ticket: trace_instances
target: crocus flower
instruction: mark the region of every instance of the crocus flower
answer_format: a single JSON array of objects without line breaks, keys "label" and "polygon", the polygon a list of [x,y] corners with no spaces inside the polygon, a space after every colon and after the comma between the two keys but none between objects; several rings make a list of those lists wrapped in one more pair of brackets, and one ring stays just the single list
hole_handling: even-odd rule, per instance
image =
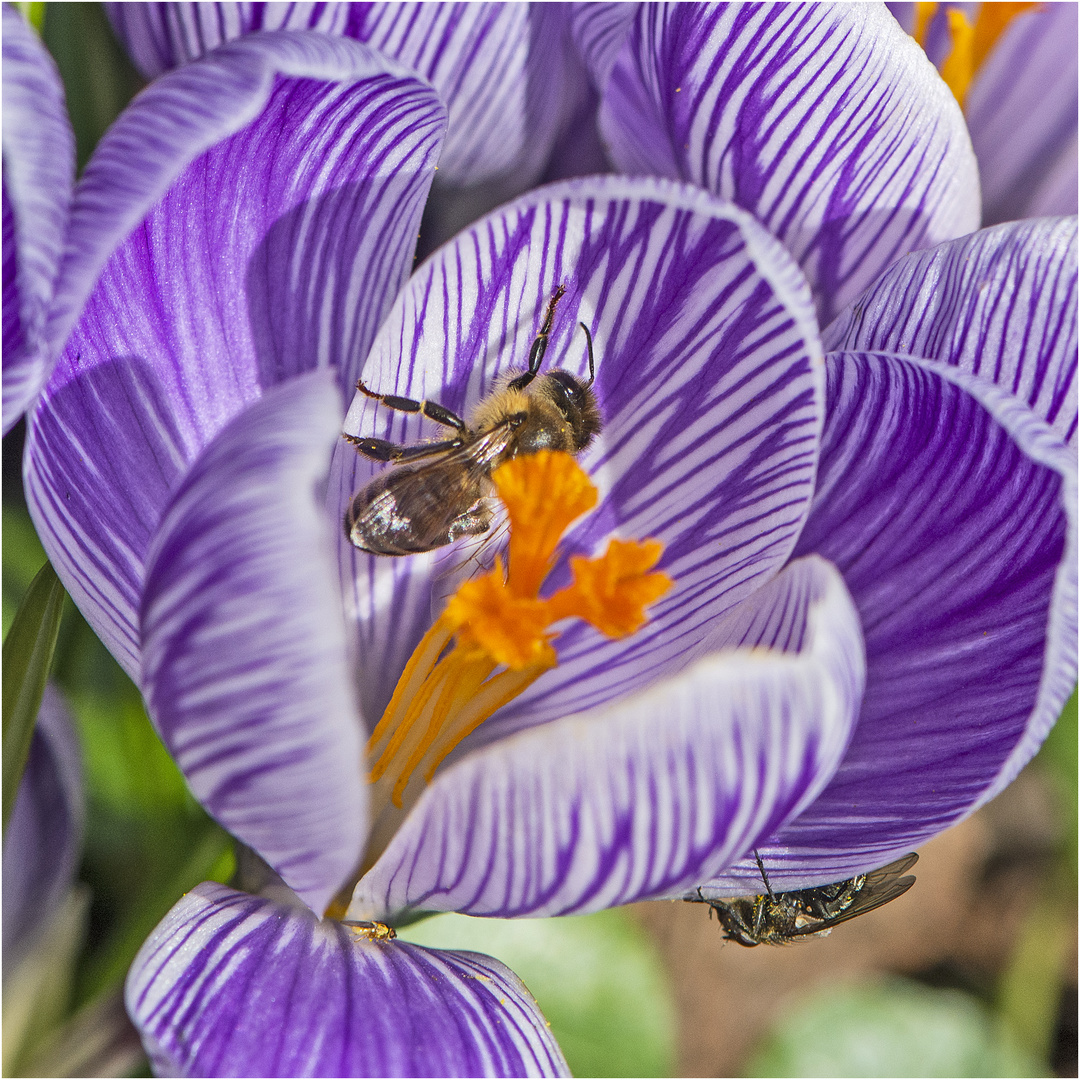
[{"label": "crocus flower", "polygon": [[486,3],[348,3],[290,4],[229,2],[225,3],[107,3],[111,23],[139,71],[148,79],[201,56],[221,44],[260,30],[314,30],[357,40],[407,66],[431,82],[448,110],[448,129],[439,168],[439,183],[454,188],[493,182],[505,198],[537,180],[557,130],[562,110],[563,57],[561,5]]},{"label": "crocus flower", "polygon": [[[366,102],[372,53],[331,37],[251,36],[159,79],[106,139],[85,178],[121,195],[134,162],[157,178],[140,224],[111,253],[29,426],[26,487],[48,553],[88,618],[140,682],[157,727],[200,801],[287,886],[261,896],[204,884],[180,901],[144,947],[129,976],[128,1005],[159,1070],[206,1072],[556,1071],[562,1063],[513,975],[486,958],[420,951],[391,941],[381,924],[407,908],[508,916],[583,912],[646,898],[744,886],[743,856],[765,846],[781,887],[837,880],[886,862],[954,822],[1009,780],[1045,734],[1075,678],[1075,467],[1055,433],[1019,398],[938,355],[824,350],[816,311],[853,305],[854,334],[862,289],[914,245],[960,235],[978,200],[962,183],[975,172],[956,102],[912,104],[891,89],[891,61],[871,70],[885,86],[870,97],[875,141],[835,132],[818,169],[801,175],[775,144],[750,155],[763,191],[793,189],[798,261],[751,213],[697,186],[654,177],[585,179],[537,190],[473,225],[401,283],[419,200],[405,198],[432,171],[441,114],[436,101],[390,66]],[[347,504],[376,468],[342,439],[339,388],[353,384],[465,412],[526,359],[550,301],[562,287],[544,363],[586,378],[590,330],[604,430],[580,460],[598,495],[591,513],[534,474],[522,508],[503,492],[510,520],[509,579],[484,579],[526,617],[492,625],[456,579],[455,551],[382,560],[350,546],[339,525]],[[350,434],[408,444],[429,431],[420,415],[391,411],[358,394],[344,423]],[[1038,307],[987,340],[982,360],[1023,371],[1049,335]],[[675,582],[638,617],[605,628],[622,602],[603,582],[658,572]],[[963,324],[1010,287],[1006,273],[947,294],[935,325]],[[922,313],[901,280],[877,285],[896,339],[913,338]],[[1002,245],[1026,271],[1044,254],[1068,291],[1068,245],[1036,253],[1010,233]],[[865,180],[846,192],[850,230],[814,211],[837,175]],[[1072,363],[1066,334],[1039,355],[1055,373]],[[218,83],[234,96],[226,124],[205,103]],[[900,168],[912,154],[929,167],[930,179]],[[769,845],[806,822],[798,843]],[[492,682],[466,683],[494,660]],[[409,744],[425,722],[432,746]]]},{"label": "crocus flower", "polygon": [[1075,4],[1037,3],[917,4],[888,4],[898,21],[926,50],[963,107],[979,164],[986,224],[1030,216],[1072,214],[1077,212],[1077,113],[1078,107],[1077,8]]},{"label": "crocus flower", "polygon": [[63,92],[56,67],[41,42],[14,5],[4,5],[3,14],[3,431],[5,435],[34,399],[48,375],[56,352],[48,347],[48,320],[57,287],[57,276],[67,228],[75,164],[74,139],[66,111]]}]

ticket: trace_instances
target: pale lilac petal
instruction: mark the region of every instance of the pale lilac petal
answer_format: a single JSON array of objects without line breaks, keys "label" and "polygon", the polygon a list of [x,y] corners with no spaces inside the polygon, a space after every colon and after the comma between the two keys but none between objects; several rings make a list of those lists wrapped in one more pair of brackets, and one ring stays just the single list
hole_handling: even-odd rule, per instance
[{"label": "pale lilac petal", "polygon": [[798,561],[716,625],[709,643],[714,651],[687,672],[601,708],[547,724],[467,755],[435,778],[375,866],[356,886],[352,916],[409,906],[498,916],[551,915],[586,911],[681,892],[729,864],[811,800],[831,776],[847,744],[862,693],[864,672],[858,619],[838,573],[822,559]]},{"label": "pale lilac petal", "polygon": [[67,223],[75,165],[73,134],[67,115],[62,85],[53,60],[15,5],[6,4],[3,11],[3,433],[7,432],[31,403],[48,375],[51,359],[45,347],[44,328],[52,296]]},{"label": "pale lilac petal", "polygon": [[59,693],[50,685],[46,686],[25,769],[3,842],[3,957],[5,973],[10,973],[33,944],[39,932],[49,922],[73,882],[81,849],[84,814],[84,801],[80,750],[68,710]]},{"label": "pale lilac petal", "polygon": [[399,941],[366,941],[338,922],[317,922],[309,912],[285,907],[211,883],[203,883],[178,902],[146,942],[127,976],[126,1003],[158,1075],[207,1076],[569,1076],[564,1060],[533,998],[517,976],[497,960],[475,953],[432,950]]},{"label": "pale lilac petal", "polygon": [[[581,623],[568,629],[558,641],[563,664],[476,733],[479,738],[579,712],[682,669],[701,654],[706,626],[778,571],[792,550],[811,495],[820,420],[821,362],[809,293],[797,267],[749,215],[697,189],[660,180],[603,177],[550,186],[520,200],[467,231],[418,270],[383,328],[363,377],[378,392],[433,398],[462,413],[491,392],[499,372],[523,365],[556,284],[566,282],[545,363],[587,377],[586,341],[578,321],[590,326],[595,344],[597,394],[606,429],[580,460],[601,491],[598,508],[568,535],[562,560],[549,580],[552,589],[567,581],[569,554],[599,552],[612,532],[630,538],[658,537],[667,546],[661,566],[678,581],[674,591],[655,605],[649,627],[616,643]],[[358,552],[341,536],[341,570],[349,611],[361,629],[361,705],[369,725],[379,717],[409,656],[447,593],[446,564],[468,559],[469,549],[392,560]],[[390,411],[357,394],[345,430],[409,443],[433,433],[433,423]],[[329,499],[342,516],[351,495],[379,469],[343,441],[335,455]]]},{"label": "pale lilac petal", "polygon": [[1077,422],[1077,222],[1074,218],[1036,219],[991,228],[903,259],[846,309],[822,335],[827,350],[880,351],[911,355],[946,363],[989,379],[1028,403],[1065,442],[1075,442]]},{"label": "pale lilac petal", "polygon": [[888,2],[885,6],[907,34],[914,35],[915,29],[917,4],[913,2]]},{"label": "pale lilac petal", "polygon": [[342,384],[350,387],[375,332],[408,274],[423,204],[434,169],[445,116],[433,92],[392,62],[355,43],[318,34],[267,34],[247,38],[161,78],[144,92],[104,137],[79,184],[58,326],[77,315],[100,270],[101,274],[30,424],[26,484],[32,512],[50,559],[84,615],[129,673],[137,673],[135,614],[146,548],[164,506],[193,457],[227,421],[268,387],[313,367],[336,367]]},{"label": "pale lilac petal", "polygon": [[1078,184],[1078,167],[1080,163],[1077,138],[1075,134],[1064,145],[1057,159],[1044,173],[1038,182],[1027,206],[1028,216],[1037,217],[1076,213]]},{"label": "pale lilac petal", "polygon": [[[834,780],[810,808],[761,847],[774,886],[785,888],[848,878],[916,848],[1001,790],[1035,752],[1071,692],[1076,680],[1076,459],[1022,402],[982,379],[943,365],[872,354],[831,354],[829,405],[815,507],[799,542],[799,552],[818,552],[838,565],[859,611],[866,643],[867,686],[855,735]],[[745,892],[758,873],[751,858],[722,878],[720,883]]]},{"label": "pale lilac petal", "polygon": [[154,79],[172,68],[199,58],[220,45],[251,32],[277,30],[317,30],[332,34],[342,34],[349,17],[349,5],[344,3],[125,3],[111,2],[104,5],[117,37],[140,72],[148,79]]},{"label": "pale lilac petal", "polygon": [[625,3],[613,2],[590,2],[573,4],[573,37],[577,50],[591,73],[595,85],[599,88],[605,87],[615,63],[627,40],[641,4],[634,2]]},{"label": "pale lilac petal", "polygon": [[196,58],[220,44],[261,29],[309,29],[351,37],[410,67],[432,83],[447,107],[450,123],[438,177],[442,183],[456,186],[481,183],[524,168],[529,174],[524,183],[536,177],[554,135],[555,101],[561,81],[558,58],[542,40],[548,5],[486,3],[219,3],[125,4],[107,4],[111,21],[138,67],[149,77]]},{"label": "pale lilac petal", "polygon": [[[1078,12],[1076,3],[1046,3],[1016,17],[986,59],[970,89],[964,108],[980,168],[985,222],[990,224],[1037,214],[1076,214],[1077,192],[1075,184],[1078,94]],[[1056,174],[1070,173],[1074,179],[1070,190]]]},{"label": "pale lilac petal", "polygon": [[883,7],[866,4],[645,4],[602,92],[601,125],[614,162],[621,170],[691,180],[751,211],[792,253],[810,279],[823,323],[897,259],[912,251],[976,229],[980,210],[976,164],[959,106],[923,53]]},{"label": "pale lilac petal", "polygon": [[230,832],[258,852],[315,911],[321,912],[359,860],[366,835],[367,788],[342,609],[333,566],[333,545],[322,507],[321,484],[340,425],[340,399],[328,373],[314,372],[270,391],[222,431],[193,466],[163,519],[148,560],[142,619],[142,688],[155,726],[201,804]]}]

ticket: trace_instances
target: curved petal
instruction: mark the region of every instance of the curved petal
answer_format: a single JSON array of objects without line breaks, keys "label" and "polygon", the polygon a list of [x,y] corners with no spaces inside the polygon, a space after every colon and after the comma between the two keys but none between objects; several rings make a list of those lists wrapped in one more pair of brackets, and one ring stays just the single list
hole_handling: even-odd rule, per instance
[{"label": "curved petal", "polygon": [[332,3],[314,4],[220,3],[107,4],[112,24],[139,68],[149,77],[201,56],[222,43],[262,29],[312,29],[353,38],[408,66],[431,82],[446,105],[450,123],[440,168],[440,182],[458,187],[489,181],[530,164],[525,186],[536,175],[554,135],[552,102],[560,82],[555,58],[539,39],[537,24],[549,14],[526,4],[484,3]]},{"label": "curved petal", "polygon": [[73,319],[107,256],[105,267],[30,424],[26,483],[31,510],[49,557],[88,621],[131,674],[138,670],[134,626],[146,547],[164,506],[191,460],[224,424],[268,387],[313,367],[335,366],[350,388],[377,327],[407,276],[422,207],[436,160],[444,116],[434,93],[392,62],[352,42],[317,34],[269,34],[250,37],[162,78],[142,93],[103,139],[80,182],[58,304]]},{"label": "curved petal", "polygon": [[49,684],[45,691],[25,769],[5,836],[3,850],[3,959],[6,973],[14,969],[56,910],[74,880],[81,849],[84,812],[84,801],[80,750],[68,711],[59,693]]},{"label": "curved petal", "polygon": [[532,997],[516,975],[498,961],[476,953],[439,951],[395,941],[370,941],[334,921],[318,922],[307,911],[286,908],[212,883],[203,883],[178,902],[146,942],[127,976],[126,1003],[158,1075],[248,1076],[569,1076],[566,1064]]},{"label": "curved petal", "polygon": [[815,797],[837,766],[857,715],[865,671],[858,620],[838,573],[821,559],[795,563],[717,625],[710,643],[716,650],[687,672],[601,708],[519,734],[467,756],[435,778],[375,866],[358,884],[350,911],[355,917],[408,906],[497,916],[548,915],[587,911],[683,891],[723,868]]},{"label": "curved petal", "polygon": [[786,245],[809,277],[823,324],[896,259],[916,249],[970,232],[979,222],[978,175],[960,108],[925,56],[883,7],[865,4],[645,4],[602,91],[601,126],[617,168],[690,180],[746,208]]},{"label": "curved petal", "polygon": [[[914,849],[1000,791],[1035,752],[1071,692],[1076,680],[1076,459],[1024,405],[992,384],[943,365],[872,354],[831,354],[829,408],[815,506],[798,545],[801,552],[818,552],[838,565],[859,611],[866,644],[868,682],[855,734],[836,776],[814,804],[761,848],[775,889],[843,880]],[[725,879],[743,891],[757,871],[748,860]]]},{"label": "curved petal", "polygon": [[[586,710],[682,668],[700,655],[706,626],[780,569],[792,549],[811,495],[820,418],[821,368],[812,309],[802,275],[775,241],[743,212],[694,188],[659,180],[604,177],[553,185],[523,198],[468,230],[418,270],[380,334],[364,373],[365,383],[383,393],[434,398],[460,413],[491,393],[500,371],[523,366],[554,287],[565,282],[546,356],[549,366],[588,376],[587,348],[578,320],[590,326],[595,346],[597,395],[606,428],[581,460],[601,492],[598,508],[569,534],[550,586],[566,581],[570,554],[595,551],[613,531],[632,538],[657,537],[666,545],[662,566],[678,583],[651,611],[652,623],[631,638],[613,642],[580,623],[560,637],[561,666],[477,732],[480,737]],[[376,720],[442,595],[444,562],[469,558],[468,548],[398,560],[366,555],[341,540],[341,567],[348,608],[363,633],[361,684],[365,719]],[[412,443],[426,423],[383,408],[357,394],[345,430]],[[342,515],[350,497],[377,469],[342,442],[331,473],[331,502]]]},{"label": "curved petal", "polygon": [[75,166],[74,139],[66,109],[63,89],[55,64],[37,36],[13,4],[3,6],[3,382],[2,426],[5,434],[31,403],[48,375],[50,358],[45,348],[44,327],[53,291],[67,224]]},{"label": "curved petal", "polygon": [[984,221],[989,224],[1036,214],[1076,214],[1077,190],[1054,181],[1055,173],[1063,168],[1075,178],[1077,155],[1078,57],[1077,49],[1078,19],[1077,4],[1042,4],[1014,19],[981,67],[966,100],[965,111],[979,165],[984,203]]},{"label": "curved petal", "polygon": [[879,351],[911,355],[952,365],[992,381],[1027,402],[1064,442],[1075,442],[1077,423],[1077,222],[1074,218],[1029,220],[993,227],[901,260],[846,309],[822,335],[828,351]]},{"label": "curved petal", "polygon": [[323,479],[340,422],[340,401],[327,372],[315,372],[274,389],[225,428],[194,465],[163,518],[148,560],[142,617],[143,689],[154,723],[197,798],[226,829],[257,851],[316,912],[321,912],[359,859],[366,836],[367,784],[362,768],[362,745],[347,656],[345,625],[332,562],[332,547],[317,485]]},{"label": "curved petal", "polygon": [[578,3],[573,6],[572,18],[573,38],[579,54],[590,72],[595,86],[599,88],[605,87],[615,63],[631,30],[641,4],[636,2],[603,2]]}]

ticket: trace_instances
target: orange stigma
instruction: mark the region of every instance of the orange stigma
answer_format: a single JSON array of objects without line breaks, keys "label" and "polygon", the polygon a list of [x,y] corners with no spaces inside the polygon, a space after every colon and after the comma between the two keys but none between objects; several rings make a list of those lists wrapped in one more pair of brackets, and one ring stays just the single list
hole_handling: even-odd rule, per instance
[{"label": "orange stigma", "polygon": [[545,450],[511,460],[492,473],[496,491],[508,514],[510,533],[506,566],[497,558],[493,570],[463,584],[414,651],[368,744],[374,815],[415,800],[442,761],[462,739],[558,663],[552,625],[568,618],[582,619],[613,639],[631,634],[648,622],[645,609],[671,588],[672,580],[654,569],[664,549],[660,542],[611,539],[605,552],[597,558],[574,557],[570,561],[572,583],[544,599],[539,590],[555,562],[558,544],[570,524],[596,505],[597,490],[571,455]]}]

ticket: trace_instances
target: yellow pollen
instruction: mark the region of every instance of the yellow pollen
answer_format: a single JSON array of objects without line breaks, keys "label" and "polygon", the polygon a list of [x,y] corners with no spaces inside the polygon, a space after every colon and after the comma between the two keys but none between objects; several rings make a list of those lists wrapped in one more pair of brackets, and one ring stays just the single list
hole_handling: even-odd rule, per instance
[{"label": "yellow pollen", "polygon": [[[1038,5],[1034,2],[983,2],[980,6],[973,26],[962,11],[950,7],[946,12],[951,41],[950,51],[940,65],[940,74],[963,109],[970,85],[995,44],[1016,16]],[[925,48],[930,24],[939,7],[938,3],[921,3],[917,3],[913,38]]]},{"label": "yellow pollen", "polygon": [[462,585],[415,650],[368,745],[374,817],[393,806],[402,808],[408,788],[412,802],[423,788],[409,786],[417,771],[428,782],[441,762],[463,738],[557,664],[552,625],[567,618],[581,618],[612,638],[633,633],[649,621],[644,609],[671,588],[671,578],[653,570],[664,551],[661,542],[612,539],[599,559],[571,558],[572,583],[545,600],[538,592],[554,562],[558,542],[570,524],[597,503],[596,489],[570,455],[543,451],[508,461],[492,474],[495,487],[507,510],[510,527],[507,569],[498,558],[492,571]]}]

